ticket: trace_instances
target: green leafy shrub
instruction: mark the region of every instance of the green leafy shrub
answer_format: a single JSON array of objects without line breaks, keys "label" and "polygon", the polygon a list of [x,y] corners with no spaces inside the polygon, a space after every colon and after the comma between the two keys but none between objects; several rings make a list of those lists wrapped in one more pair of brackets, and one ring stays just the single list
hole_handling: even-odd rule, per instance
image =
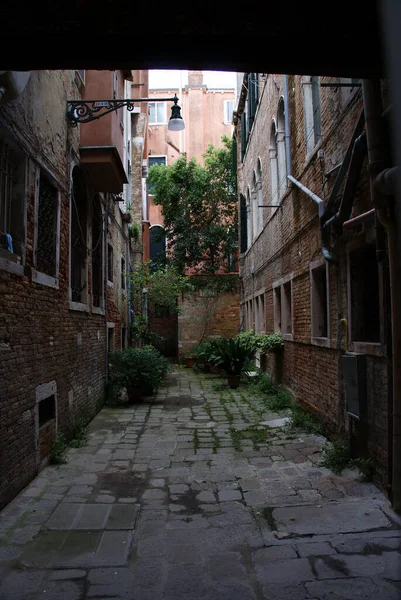
[{"label": "green leafy shrub", "polygon": [[57,432],[56,439],[51,451],[49,455],[49,464],[53,465],[57,465],[64,464],[67,462],[66,454],[67,444],[64,433]]},{"label": "green leafy shrub", "polygon": [[148,345],[141,348],[129,347],[110,355],[109,363],[110,371],[110,382],[112,387],[116,390],[131,387],[141,387],[150,386],[154,391],[158,389],[163,381],[166,374],[171,368],[169,361],[153,346]]},{"label": "green leafy shrub", "polygon": [[299,428],[309,433],[313,433],[321,435],[324,435],[325,429],[325,425],[321,418],[314,414],[308,411],[304,410],[301,406],[297,404],[292,407],[292,413],[290,423],[290,427],[295,429]]},{"label": "green leafy shrub", "polygon": [[88,433],[84,419],[77,417],[74,424],[73,433],[73,438],[69,441],[69,446],[77,448],[85,446],[87,443]]},{"label": "green leafy shrub", "polygon": [[327,443],[323,446],[322,453],[323,451],[322,466],[330,469],[337,474],[341,473],[346,467],[350,466],[350,461],[351,461],[349,444],[346,440],[338,439],[331,443]]},{"label": "green leafy shrub", "polygon": [[254,357],[255,351],[250,343],[249,345],[246,340],[242,340],[237,338],[222,338],[215,340],[214,357],[214,364],[228,374],[236,375],[240,375],[242,372],[246,363]]},{"label": "green leafy shrub", "polygon": [[251,329],[240,333],[235,337],[248,347],[252,347],[255,352],[259,351],[264,354],[271,352],[280,352],[284,346],[284,341],[281,332],[276,332],[269,334],[255,334],[254,330]]}]

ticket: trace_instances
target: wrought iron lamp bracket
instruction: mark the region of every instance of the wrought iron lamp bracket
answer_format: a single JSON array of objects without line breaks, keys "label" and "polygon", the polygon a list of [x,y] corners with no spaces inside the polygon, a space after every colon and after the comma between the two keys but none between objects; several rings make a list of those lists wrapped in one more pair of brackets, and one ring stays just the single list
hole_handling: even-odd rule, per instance
[{"label": "wrought iron lamp bracket", "polygon": [[72,127],[77,127],[78,123],[86,123],[100,118],[105,115],[124,107],[129,111],[134,111],[135,103],[144,102],[170,101],[177,105],[178,99],[176,95],[172,98],[138,98],[124,99],[102,100],[81,100],[67,101],[67,117]]}]

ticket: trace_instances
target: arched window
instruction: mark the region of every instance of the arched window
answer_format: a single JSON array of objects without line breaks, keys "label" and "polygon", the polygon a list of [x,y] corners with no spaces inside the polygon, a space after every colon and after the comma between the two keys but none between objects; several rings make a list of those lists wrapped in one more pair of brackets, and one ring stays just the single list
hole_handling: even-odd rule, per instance
[{"label": "arched window", "polygon": [[257,184],[256,173],[257,172],[253,171],[252,184],[251,192],[252,204],[252,211],[253,233],[253,239],[255,239],[259,233],[258,210]]},{"label": "arched window", "polygon": [[257,201],[258,219],[259,231],[263,230],[263,202],[262,179],[262,174],[261,161],[258,157],[256,172],[256,181]]},{"label": "arched window", "polygon": [[276,124],[274,120],[271,125],[270,142],[269,154],[270,160],[270,171],[271,193],[271,200],[270,204],[275,205],[279,203],[278,188],[278,162],[277,149]]},{"label": "arched window", "polygon": [[278,198],[279,200],[287,188],[287,171],[285,147],[285,110],[284,99],[280,98],[277,115],[277,131],[276,135],[277,151],[278,182]]},{"label": "arched window", "polygon": [[309,155],[312,151],[320,139],[321,135],[320,95],[319,86],[319,77],[311,76],[302,76],[302,84],[304,104],[305,137],[306,139],[306,154]]},{"label": "arched window", "polygon": [[248,248],[250,247],[252,240],[252,225],[251,202],[251,198],[249,186],[248,185],[246,201],[247,211],[247,240]]}]

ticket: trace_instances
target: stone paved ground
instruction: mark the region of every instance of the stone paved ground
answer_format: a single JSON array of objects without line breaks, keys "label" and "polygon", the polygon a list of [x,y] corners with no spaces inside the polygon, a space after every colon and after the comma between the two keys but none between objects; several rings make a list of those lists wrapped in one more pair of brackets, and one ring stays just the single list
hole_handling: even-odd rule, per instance
[{"label": "stone paved ground", "polygon": [[[103,409],[91,424],[88,446],[69,450],[67,464],[46,469],[0,514],[0,600],[75,599],[185,600],[201,599],[212,600],[395,600],[401,598],[400,518],[392,512],[386,499],[373,484],[360,482],[353,474],[338,476],[319,465],[323,437],[292,432],[284,424],[286,413],[272,413],[243,386],[232,392],[218,376],[198,375],[191,370],[181,369],[170,375],[155,401],[128,408]],[[254,428],[267,420],[271,427]]]}]

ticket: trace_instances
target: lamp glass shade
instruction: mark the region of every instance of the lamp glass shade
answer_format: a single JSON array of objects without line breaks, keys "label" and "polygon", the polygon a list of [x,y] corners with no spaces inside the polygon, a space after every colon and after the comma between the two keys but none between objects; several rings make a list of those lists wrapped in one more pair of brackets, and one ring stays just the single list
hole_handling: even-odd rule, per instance
[{"label": "lamp glass shade", "polygon": [[184,121],[183,121],[182,117],[178,118],[170,118],[168,125],[168,130],[173,131],[179,131],[184,129],[185,127]]}]

